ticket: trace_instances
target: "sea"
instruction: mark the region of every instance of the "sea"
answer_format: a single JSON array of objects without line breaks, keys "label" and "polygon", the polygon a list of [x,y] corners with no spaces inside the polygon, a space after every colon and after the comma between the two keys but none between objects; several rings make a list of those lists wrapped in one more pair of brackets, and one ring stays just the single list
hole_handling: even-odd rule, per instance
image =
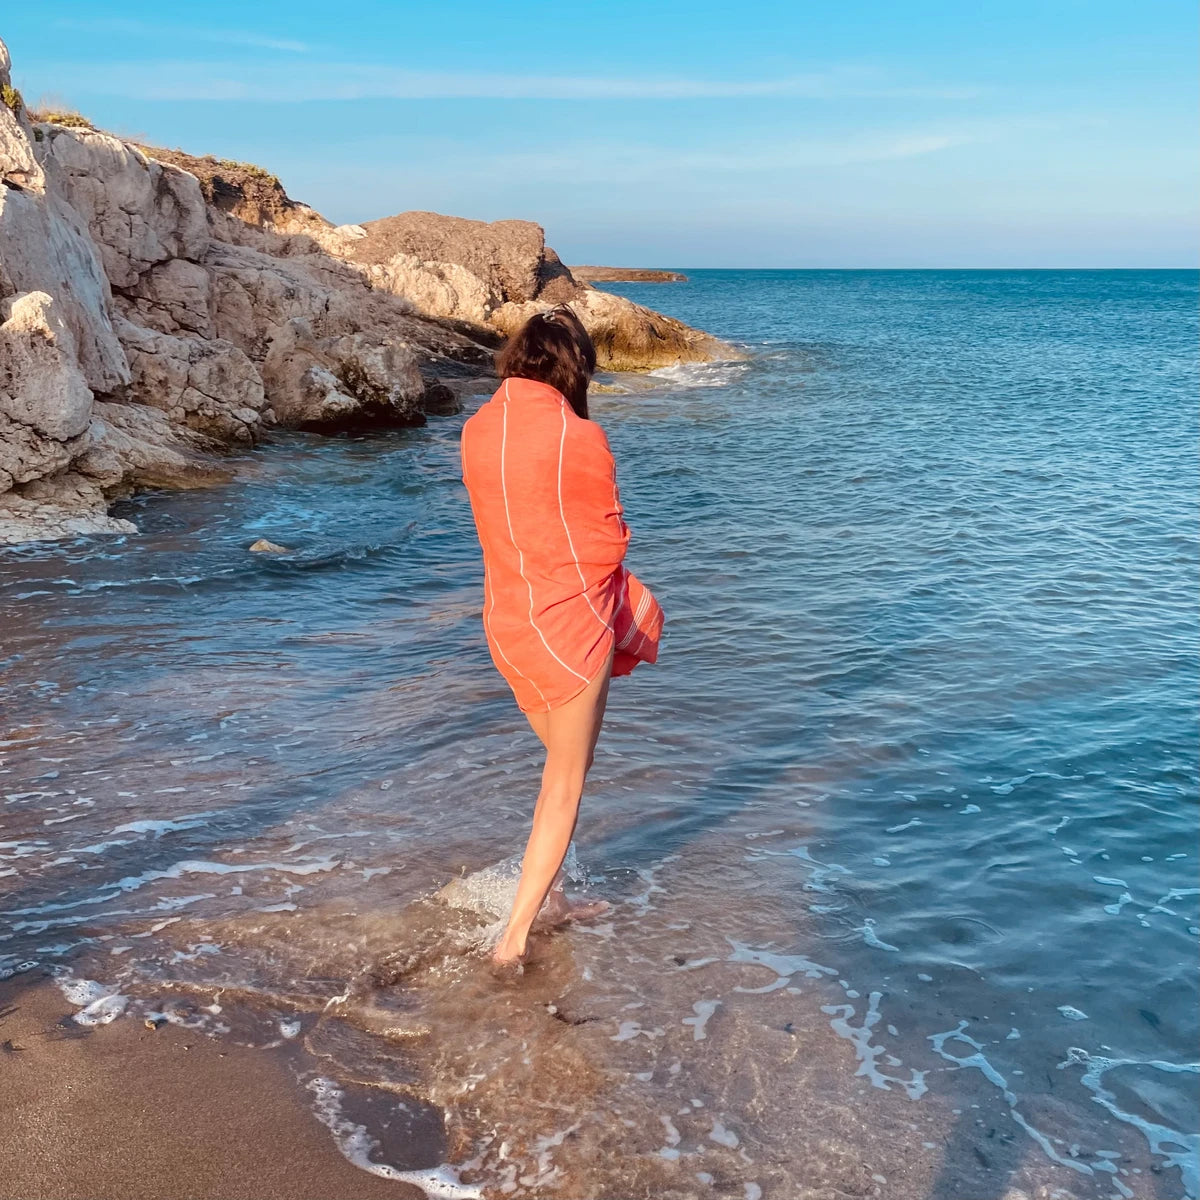
[{"label": "sea", "polygon": [[[362,1168],[443,1196],[734,1197],[738,1200],[1195,1198],[1200,1194],[1198,1020],[1197,273],[1189,271],[692,271],[684,283],[605,286],[729,340],[742,358],[599,379],[591,413],[609,434],[632,538],[628,561],[668,613],[659,662],[615,683],[569,866],[579,895],[612,905],[600,920],[541,935],[523,976],[497,980],[486,966],[539,787],[539,746],[489,659],[481,625],[481,561],[457,461],[460,426],[488,389],[420,429],[331,437],[286,433],[234,461],[236,481],[208,491],[142,494],[116,507],[140,532],[0,551],[0,972],[12,986],[49,972],[82,1032],[116,1020],[168,1021],[285,1057],[325,1136]],[[260,537],[289,552],[250,553]]]}]

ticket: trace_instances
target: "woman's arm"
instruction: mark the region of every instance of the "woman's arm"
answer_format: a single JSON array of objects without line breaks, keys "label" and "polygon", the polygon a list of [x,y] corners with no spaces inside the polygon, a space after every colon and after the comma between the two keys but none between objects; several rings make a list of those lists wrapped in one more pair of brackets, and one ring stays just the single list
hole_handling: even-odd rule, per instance
[{"label": "woman's arm", "polygon": [[602,429],[590,421],[580,421],[575,426],[575,436],[569,439],[571,444],[562,457],[562,476],[559,487],[562,515],[570,534],[577,561],[611,572],[622,563],[631,534],[625,522],[616,479],[615,462]]}]

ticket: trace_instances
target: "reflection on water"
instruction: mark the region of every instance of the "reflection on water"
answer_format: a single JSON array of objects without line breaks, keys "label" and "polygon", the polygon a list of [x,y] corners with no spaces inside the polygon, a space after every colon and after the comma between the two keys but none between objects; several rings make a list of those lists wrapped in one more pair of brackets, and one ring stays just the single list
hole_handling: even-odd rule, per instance
[{"label": "reflection on water", "polygon": [[[149,1014],[256,1044],[289,1044],[318,1114],[352,1159],[381,1173],[415,1171],[432,1195],[895,1196],[1169,1196],[1196,1195],[1195,945],[1197,940],[1192,316],[1195,280],[1188,273],[702,273],[653,297],[682,317],[752,345],[749,363],[673,370],[594,403],[615,447],[634,536],[633,564],[662,597],[670,621],[661,664],[616,684],[578,839],[588,890],[613,902],[609,917],[539,942],[541,961],[518,982],[496,983],[477,951],[493,919],[474,873],[520,850],[537,781],[536,744],[487,658],[479,622],[479,556],[457,472],[458,417],[387,437],[327,441],[291,436],[244,463],[240,482],[215,492],[145,497],[127,505],[140,536],[10,551],[0,562],[5,601],[0,968],[55,963],[85,1023]],[[295,549],[278,559],[245,551],[261,536]],[[434,894],[464,872],[455,907]]]}]

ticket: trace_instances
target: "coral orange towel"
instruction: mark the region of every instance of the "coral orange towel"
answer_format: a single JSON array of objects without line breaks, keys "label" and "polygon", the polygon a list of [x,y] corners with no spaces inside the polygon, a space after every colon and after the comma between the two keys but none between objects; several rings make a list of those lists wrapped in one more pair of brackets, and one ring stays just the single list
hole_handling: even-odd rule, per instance
[{"label": "coral orange towel", "polygon": [[512,377],[464,425],[461,444],[462,467],[483,553],[485,577],[483,621],[491,656],[524,711],[548,711],[570,700],[592,681],[613,652],[613,675],[628,675],[638,662],[655,662],[664,614],[651,593],[622,565],[630,535],[617,490],[614,461],[605,434],[597,424],[577,416],[559,391],[542,382]]}]

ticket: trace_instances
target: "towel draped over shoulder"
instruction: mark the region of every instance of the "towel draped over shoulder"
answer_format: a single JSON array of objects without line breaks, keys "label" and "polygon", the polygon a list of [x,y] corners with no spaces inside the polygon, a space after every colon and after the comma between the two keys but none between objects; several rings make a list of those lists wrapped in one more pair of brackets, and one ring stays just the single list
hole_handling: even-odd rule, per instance
[{"label": "towel draped over shoulder", "polygon": [[582,692],[613,656],[612,675],[628,675],[639,662],[655,662],[664,616],[655,598],[623,564],[630,533],[623,519],[613,457],[602,428],[576,415],[559,390],[538,381],[511,377],[464,425],[461,444],[462,468],[483,553],[485,577],[483,623],[492,658],[524,711],[551,711]]}]

